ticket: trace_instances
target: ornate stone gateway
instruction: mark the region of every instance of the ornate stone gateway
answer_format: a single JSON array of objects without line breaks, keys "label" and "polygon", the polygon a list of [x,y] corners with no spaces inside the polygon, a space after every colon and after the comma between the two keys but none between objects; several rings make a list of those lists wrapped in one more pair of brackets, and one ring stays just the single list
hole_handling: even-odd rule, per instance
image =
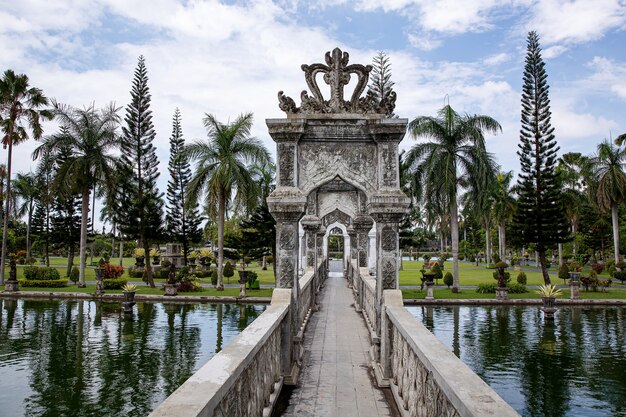
[{"label": "ornate stone gateway", "polygon": [[[292,301],[297,308],[299,295],[298,284],[298,271],[315,265],[320,261],[321,238],[330,224],[339,223],[345,226],[350,237],[351,257],[362,267],[368,266],[368,233],[375,223],[376,247],[377,304],[380,308],[383,289],[398,288],[398,224],[408,208],[409,198],[399,189],[398,145],[405,134],[407,119],[392,118],[396,97],[394,91],[379,102],[371,91],[362,96],[372,69],[370,65],[349,64],[349,54],[337,48],[325,54],[325,62],[302,66],[311,95],[306,91],[302,91],[300,107],[280,90],[278,96],[280,109],[286,112],[286,119],[266,119],[270,135],[277,144],[277,188],[268,198],[269,208],[277,223],[277,287],[292,288]],[[344,99],[344,87],[355,77],[356,85],[349,101]],[[330,99],[325,99],[318,84],[319,74],[330,88]],[[306,234],[303,240],[299,238],[300,225]],[[306,251],[300,251],[300,243],[306,244]],[[297,265],[303,258],[307,265]]]}]

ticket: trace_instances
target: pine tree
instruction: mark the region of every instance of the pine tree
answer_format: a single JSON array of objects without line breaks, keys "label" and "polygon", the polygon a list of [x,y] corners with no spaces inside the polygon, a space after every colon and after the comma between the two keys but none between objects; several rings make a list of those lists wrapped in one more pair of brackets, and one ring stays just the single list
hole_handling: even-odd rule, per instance
[{"label": "pine tree", "polygon": [[[162,237],[163,214],[163,194],[159,193],[156,183],[159,174],[157,157],[153,143],[155,137],[150,106],[151,97],[148,86],[148,79],[144,56],[139,56],[138,65],[135,71],[131,96],[131,103],[127,106],[125,119],[126,126],[122,126],[121,151],[122,170],[125,180],[122,186],[130,195],[130,203],[121,209],[119,214],[122,228],[128,237],[138,239],[145,252],[149,253],[150,243],[158,240]],[[150,286],[154,287],[150,257],[146,256],[146,263],[147,281]]]},{"label": "pine tree", "polygon": [[520,141],[518,155],[520,159],[521,169],[518,180],[519,195],[518,208],[514,218],[514,228],[517,239],[524,244],[535,243],[539,257],[545,284],[551,284],[546,265],[546,250],[568,239],[568,223],[563,209],[562,196],[556,171],[557,151],[559,150],[551,123],[550,101],[548,95],[549,89],[544,63],[541,56],[541,50],[536,32],[529,32],[523,79]]},{"label": "pine tree", "polygon": [[370,79],[369,90],[373,92],[376,98],[379,102],[387,97],[391,93],[393,85],[395,84],[391,79],[391,66],[388,55],[383,51],[379,51],[373,59],[373,68],[370,74]]},{"label": "pine tree", "polygon": [[172,136],[170,138],[170,150],[169,169],[170,177],[167,190],[167,212],[166,216],[167,232],[171,239],[183,244],[184,264],[187,265],[187,255],[190,243],[201,241],[202,233],[200,226],[202,219],[198,212],[197,203],[191,204],[186,194],[186,189],[191,177],[191,170],[188,158],[180,153],[185,143],[182,132],[179,108],[174,112]]}]

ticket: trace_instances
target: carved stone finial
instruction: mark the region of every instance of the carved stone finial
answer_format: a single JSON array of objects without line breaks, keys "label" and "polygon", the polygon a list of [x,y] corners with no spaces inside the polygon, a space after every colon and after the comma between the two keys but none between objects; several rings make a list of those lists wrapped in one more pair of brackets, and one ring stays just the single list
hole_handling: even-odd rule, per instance
[{"label": "carved stone finial", "polygon": [[[301,107],[297,107],[293,99],[284,95],[282,91],[278,92],[279,108],[289,114],[306,114],[343,113],[379,114],[391,116],[395,107],[396,92],[392,92],[389,96],[379,102],[370,90],[365,97],[360,97],[367,85],[372,65],[348,64],[350,55],[346,52],[342,52],[338,47],[331,52],[326,52],[325,57],[326,64],[316,63],[309,65],[303,64],[301,67],[305,74],[305,80],[312,96],[308,95],[307,91],[301,92]],[[330,86],[330,99],[325,101],[321,92],[316,78],[319,73],[323,74],[324,82]],[[353,93],[349,101],[344,100],[344,88],[350,81],[351,75],[355,75],[358,79]]]}]

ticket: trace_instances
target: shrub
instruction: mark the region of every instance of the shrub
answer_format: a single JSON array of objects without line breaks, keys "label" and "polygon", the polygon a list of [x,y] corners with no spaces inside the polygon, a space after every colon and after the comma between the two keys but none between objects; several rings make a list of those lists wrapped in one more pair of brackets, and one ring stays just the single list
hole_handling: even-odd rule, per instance
[{"label": "shrub", "polygon": [[473,263],[477,261],[476,260],[475,254],[474,256],[473,254],[469,256],[469,262]]},{"label": "shrub", "polygon": [[266,255],[265,260],[266,258],[266,263],[268,264],[272,264],[273,260],[273,259],[272,255]]},{"label": "shrub", "polygon": [[117,265],[113,265],[106,263],[108,264],[104,264],[104,270],[103,275],[104,279],[114,279],[118,278],[122,276],[124,272],[124,270],[123,266]]},{"label": "shrub", "polygon": [[509,293],[525,293],[529,292],[526,286],[526,285],[519,283],[511,283],[508,285],[509,291]]},{"label": "shrub", "polygon": [[516,280],[518,284],[526,285],[527,283],[527,276],[525,272],[524,271],[520,271],[518,275]]},{"label": "shrub", "polygon": [[569,269],[566,263],[562,263],[559,268],[558,275],[559,278],[564,280],[564,284],[566,280],[569,279]]},{"label": "shrub", "polygon": [[453,286],[453,277],[452,273],[448,272],[445,273],[443,280],[444,284],[447,285],[448,289],[452,284]]},{"label": "shrub", "polygon": [[80,272],[78,267],[74,266],[71,270],[69,278],[72,282],[77,283],[79,279]]},{"label": "shrub", "polygon": [[443,278],[443,274],[441,266],[439,263],[435,263],[432,268],[431,271],[435,274],[433,278],[436,280]]},{"label": "shrub", "polygon": [[489,265],[488,263],[487,269],[496,269],[496,264],[494,263],[490,263]]},{"label": "shrub", "polygon": [[211,284],[215,286],[217,285],[217,281],[218,277],[217,273],[217,269],[212,269],[211,272]]},{"label": "shrub", "polygon": [[31,256],[32,257],[29,257],[25,258],[24,263],[28,265],[32,265],[36,263],[37,262],[35,258]]},{"label": "shrub", "polygon": [[495,283],[479,283],[477,287],[477,293],[486,294],[491,293],[495,294],[497,286],[497,284]]},{"label": "shrub", "polygon": [[[510,272],[506,271],[504,271],[504,279],[507,284],[510,280]],[[498,271],[494,271],[492,274],[493,278],[496,280],[498,280]]]},{"label": "shrub", "polygon": [[128,273],[129,277],[134,278],[143,278],[144,276],[144,269],[142,268],[129,268]]},{"label": "shrub", "polygon": [[61,279],[59,271],[55,268],[51,267],[42,267],[30,266],[24,268],[24,275],[25,279],[30,280],[57,280]]},{"label": "shrub", "polygon": [[613,264],[612,265],[608,265],[607,268],[607,273],[608,273],[610,277],[614,277],[614,275],[617,270],[613,262]]},{"label": "shrub", "polygon": [[171,266],[171,261],[170,261],[166,259],[161,262],[161,267],[167,269]]},{"label": "shrub", "polygon": [[163,265],[159,270],[158,277],[163,279],[167,279],[169,276],[169,267],[165,268]]},{"label": "shrub", "polygon": [[229,278],[233,276],[234,274],[234,269],[230,262],[231,261],[227,261],[224,266],[223,269],[223,276]]},{"label": "shrub", "polygon": [[121,289],[127,284],[128,280],[125,278],[116,278],[112,279],[103,279],[103,288],[106,289]]},{"label": "shrub", "polygon": [[66,286],[68,282],[68,278],[61,278],[57,279],[47,279],[43,280],[31,279],[19,279],[19,285],[26,287],[54,288],[62,287]]},{"label": "shrub", "polygon": [[622,284],[623,284],[626,279],[626,271],[615,271],[613,275],[613,278],[617,279],[615,280],[620,280]]}]

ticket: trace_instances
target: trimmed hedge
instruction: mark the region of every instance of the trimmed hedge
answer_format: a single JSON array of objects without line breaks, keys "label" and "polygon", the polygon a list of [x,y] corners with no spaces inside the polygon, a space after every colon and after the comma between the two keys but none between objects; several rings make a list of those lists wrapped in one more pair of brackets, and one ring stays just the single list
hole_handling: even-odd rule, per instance
[{"label": "trimmed hedge", "polygon": [[30,266],[24,268],[24,278],[27,280],[36,280],[40,281],[47,280],[57,280],[61,279],[59,271],[53,267],[44,267]]},{"label": "trimmed hedge", "polygon": [[522,284],[518,283],[511,283],[508,285],[509,291],[509,293],[517,293],[517,294],[529,292],[526,286]]},{"label": "trimmed hedge", "polygon": [[58,288],[67,286],[69,280],[66,278],[61,278],[56,280],[46,279],[42,280],[24,279],[19,279],[19,285],[25,287],[29,287],[52,288]]},{"label": "trimmed hedge", "polygon": [[116,279],[103,279],[103,288],[106,289],[121,289],[127,284],[128,280],[125,278],[120,278]]}]

